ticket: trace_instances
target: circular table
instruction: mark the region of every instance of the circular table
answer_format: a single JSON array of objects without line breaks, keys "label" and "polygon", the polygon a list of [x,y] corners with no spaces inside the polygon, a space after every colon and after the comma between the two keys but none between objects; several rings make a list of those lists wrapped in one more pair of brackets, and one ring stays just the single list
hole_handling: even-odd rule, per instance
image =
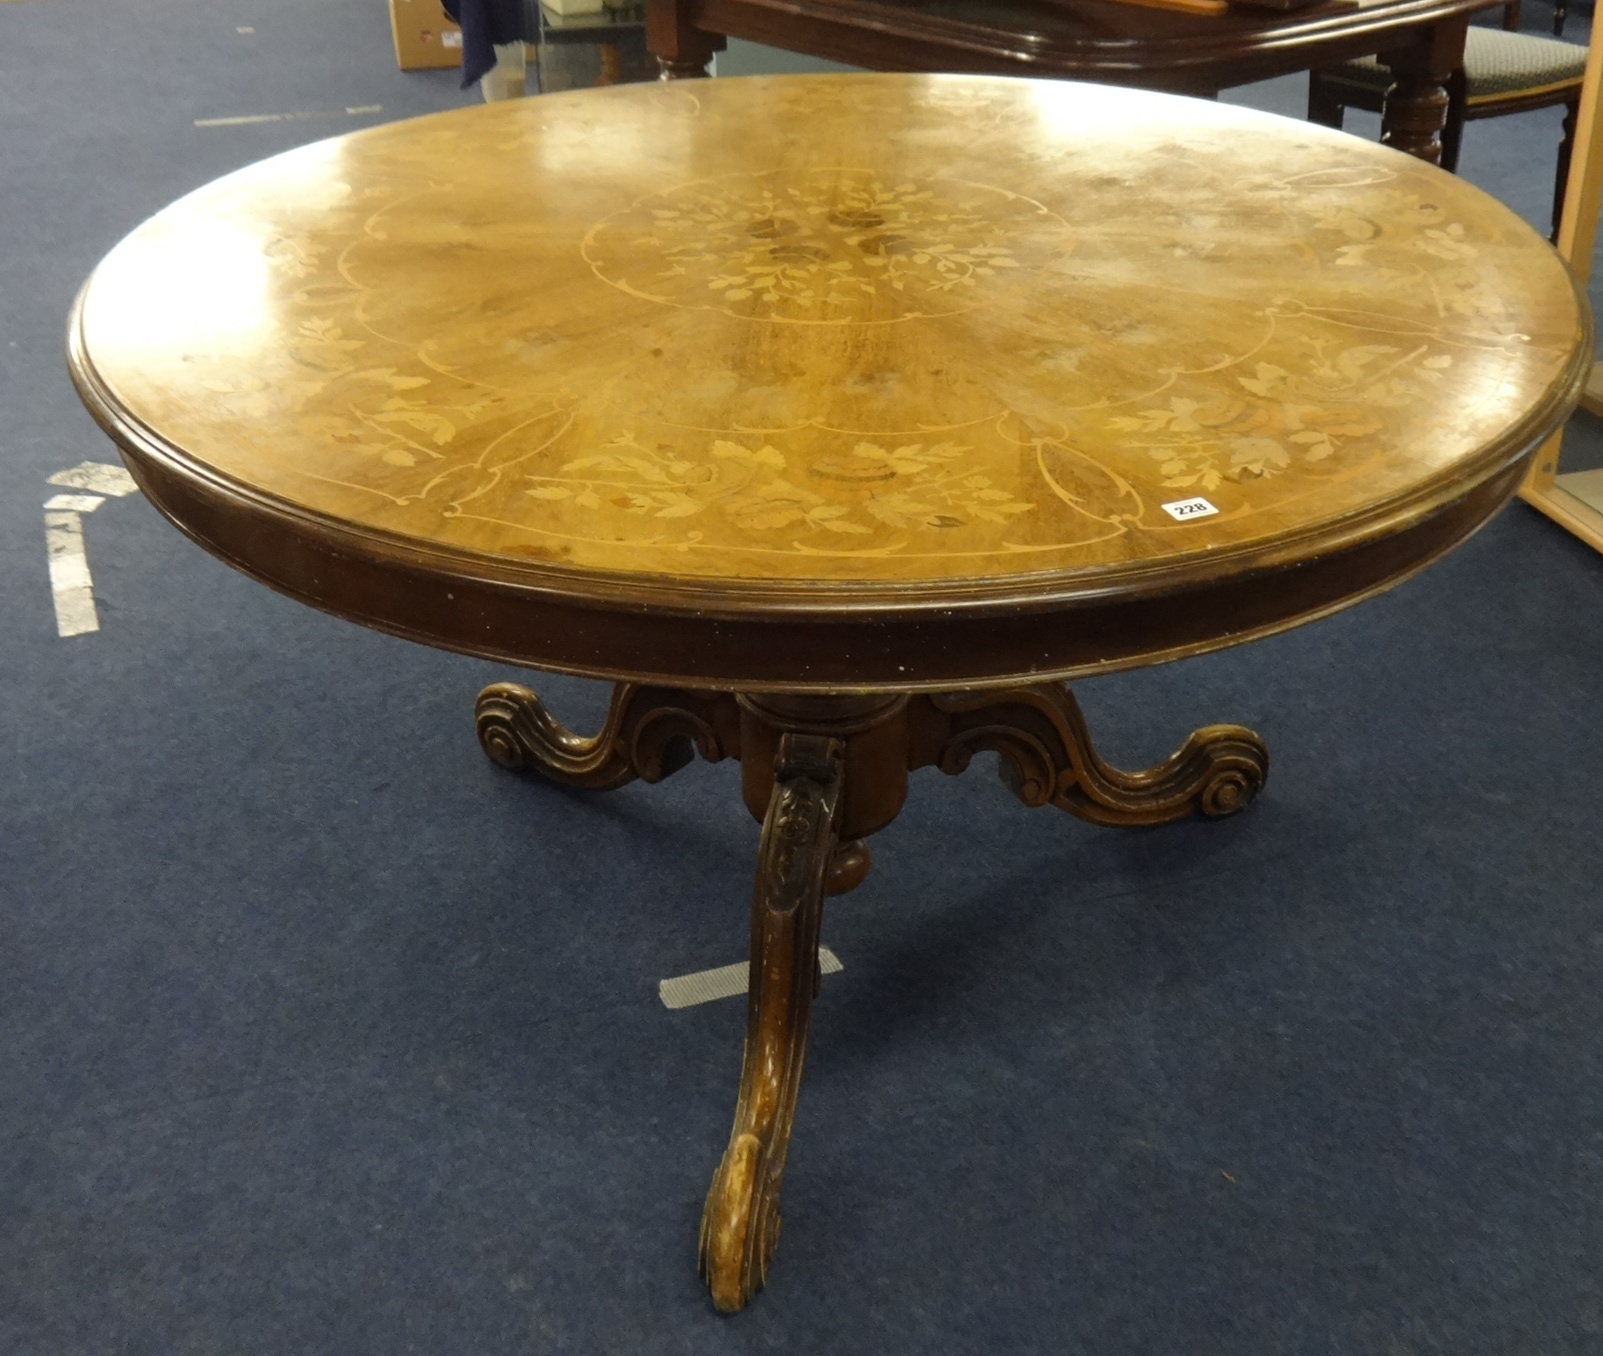
[{"label": "circular table", "polygon": [[1241,810],[1264,783],[1268,755],[1250,730],[1210,725],[1155,769],[1124,773],[1097,757],[1064,679],[1209,651],[1321,616],[1393,584],[1464,539],[1511,495],[1535,447],[1571,409],[1591,362],[1590,316],[1565,267],[1537,235],[1489,197],[1416,160],[1335,132],[1206,102],[1093,86],[971,77],[827,76],[625,87],[479,107],[368,130],[295,150],[222,179],[161,212],[116,247],[85,286],[70,327],[70,364],[80,392],[160,511],[208,550],[289,595],[369,626],[474,655],[618,680],[605,728],[591,739],[563,730],[525,687],[497,683],[479,696],[478,733],[491,758],[587,789],[661,778],[694,757],[740,759],[744,800],[764,825],[753,901],[748,1033],[734,1128],[703,1211],[701,1261],[718,1308],[738,1309],[766,1274],[816,975],[821,898],[857,885],[869,867],[863,839],[896,816],[912,768],[958,771],[989,749],[1020,799],[1114,826]]}]

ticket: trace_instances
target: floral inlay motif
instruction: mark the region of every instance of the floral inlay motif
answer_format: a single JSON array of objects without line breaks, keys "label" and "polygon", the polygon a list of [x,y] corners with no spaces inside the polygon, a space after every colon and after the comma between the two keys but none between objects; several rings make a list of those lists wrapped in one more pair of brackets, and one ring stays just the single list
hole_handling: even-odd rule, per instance
[{"label": "floral inlay motif", "polygon": [[[326,514],[386,532],[571,569],[776,579],[899,580],[1080,569],[1266,537],[1413,487],[1505,427],[1511,401],[1559,378],[1574,322],[1568,281],[1504,214],[1400,156],[1370,157],[1359,142],[1293,149],[1243,123],[1239,143],[1198,126],[1142,125],[1103,142],[1104,93],[932,77],[900,90],[822,80],[775,85],[765,120],[730,127],[717,85],[505,113],[353,139],[337,161],[315,147],[232,178],[185,204],[103,264],[86,322],[106,380],[164,437],[214,459],[220,472]],[[233,288],[196,285],[189,255],[231,262]],[[1162,505],[1200,494],[1219,512],[1178,523]],[[912,123],[901,137],[876,131],[879,116]]]},{"label": "floral inlay motif", "polygon": [[528,496],[539,500],[567,502],[591,515],[617,512],[642,518],[686,519],[714,511],[742,530],[758,535],[784,528],[819,533],[822,540],[928,531],[939,532],[978,523],[1007,524],[1034,508],[977,469],[976,448],[955,442],[916,442],[891,446],[859,439],[850,448],[801,465],[762,438],[712,438],[704,460],[629,434],[611,440],[597,452],[565,462],[557,475],[529,476]]},{"label": "floral inlay motif", "polygon": [[1067,253],[1071,244],[1065,222],[1033,200],[995,188],[948,179],[929,184],[888,182],[871,172],[844,169],[731,175],[690,184],[644,198],[589,232],[584,255],[602,280],[643,299],[765,320],[844,324],[949,314],[981,305],[989,290]]},{"label": "floral inlay motif", "polygon": [[1405,350],[1392,344],[1353,345],[1331,354],[1315,353],[1296,374],[1270,362],[1257,362],[1251,374],[1234,377],[1245,396],[1214,395],[1202,399],[1173,396],[1164,404],[1107,420],[1109,429],[1134,436],[1130,442],[1158,461],[1164,488],[1214,490],[1227,480],[1239,483],[1279,476],[1297,461],[1311,465],[1326,461],[1383,429],[1383,421],[1374,417],[1374,410],[1400,410],[1419,398],[1427,384],[1439,381],[1454,360],[1449,354],[1431,354],[1428,344]]}]

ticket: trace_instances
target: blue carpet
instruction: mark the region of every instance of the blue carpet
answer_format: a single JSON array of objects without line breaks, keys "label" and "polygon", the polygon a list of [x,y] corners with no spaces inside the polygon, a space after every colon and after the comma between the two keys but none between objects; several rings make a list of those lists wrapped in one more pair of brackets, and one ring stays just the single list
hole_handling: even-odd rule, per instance
[{"label": "blue carpet", "polygon": [[[733,1001],[668,1013],[656,980],[741,958],[755,827],[739,804],[733,766],[694,766],[664,784],[586,798],[507,776],[482,758],[471,735],[471,698],[502,670],[358,630],[273,595],[189,546],[136,496],[85,518],[103,629],[66,641],[53,630],[40,509],[51,472],[113,454],[73,397],[59,351],[72,293],[104,250],[154,208],[223,171],[317,135],[464,102],[451,73],[398,74],[379,0],[17,0],[0,6],[0,878],[0,1353],[98,1353],[988,1353],[1588,1356],[1603,1350],[1603,949],[1596,769],[1603,766],[1603,560],[1520,505],[1431,572],[1363,607],[1250,648],[1083,685],[1081,696],[1108,755],[1134,765],[1164,753],[1193,724],[1236,719],[1263,732],[1276,760],[1267,795],[1242,818],[1124,834],[1018,806],[981,765],[958,780],[922,773],[864,888],[828,906],[824,936],[845,962],[818,1003],[772,1285],[737,1319],[713,1315],[693,1270],[696,1220],[732,1111],[743,1010]],[[1549,144],[1538,115],[1473,126],[1464,171],[1543,220]],[[554,678],[543,685],[578,724],[600,714],[598,685]],[[195,119],[324,110],[328,119],[197,129]]]}]

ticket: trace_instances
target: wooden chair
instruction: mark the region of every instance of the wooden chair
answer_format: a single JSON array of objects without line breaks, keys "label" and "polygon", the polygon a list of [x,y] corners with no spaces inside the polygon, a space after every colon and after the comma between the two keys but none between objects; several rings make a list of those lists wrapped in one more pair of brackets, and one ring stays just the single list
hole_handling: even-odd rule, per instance
[{"label": "wooden chair", "polygon": [[[1449,83],[1449,107],[1441,163],[1444,169],[1456,170],[1464,122],[1563,104],[1566,110],[1556,172],[1552,224],[1556,234],[1570,162],[1587,49],[1577,44],[1472,25],[1466,38],[1465,63]],[[1380,113],[1392,77],[1389,69],[1374,57],[1311,71],[1308,120],[1340,129],[1348,106]]]}]

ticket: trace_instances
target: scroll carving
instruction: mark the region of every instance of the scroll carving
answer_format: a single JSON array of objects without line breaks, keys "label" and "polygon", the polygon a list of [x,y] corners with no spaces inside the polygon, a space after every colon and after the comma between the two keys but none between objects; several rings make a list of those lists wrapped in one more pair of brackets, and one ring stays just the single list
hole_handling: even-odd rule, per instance
[{"label": "scroll carving", "polygon": [[1237,725],[1211,725],[1193,732],[1173,755],[1151,769],[1132,773],[1108,765],[1095,751],[1077,701],[1064,685],[1047,683],[1022,688],[918,697],[910,768],[933,764],[952,775],[964,771],[976,751],[997,751],[1002,778],[1026,806],[1052,804],[1090,822],[1119,827],[1162,823],[1197,813],[1217,818],[1244,810],[1263,787],[1268,771],[1268,750],[1256,733]]},{"label": "scroll carving", "polygon": [[[481,692],[476,712],[480,741],[489,756],[504,767],[534,771],[566,785],[602,791],[638,778],[656,782],[700,755],[710,761],[745,755],[747,779],[760,781],[763,828],[752,901],[747,1022],[741,1078],[732,1129],[703,1206],[698,1263],[718,1310],[741,1310],[765,1279],[780,1230],[779,1200],[819,973],[817,955],[824,897],[854,887],[869,869],[868,849],[858,835],[895,817],[906,769],[932,765],[956,775],[983,749],[999,753],[1002,777],[1027,806],[1053,804],[1091,822],[1112,825],[1156,824],[1195,812],[1219,817],[1244,809],[1265,783],[1269,758],[1261,739],[1241,726],[1217,725],[1197,730],[1169,760],[1142,772],[1123,771],[1105,763],[1092,746],[1078,703],[1062,683],[885,700],[857,694],[799,697],[701,692],[621,683],[615,688],[606,720],[596,735],[582,736],[560,725],[531,690],[498,683]],[[845,768],[850,749],[855,802],[847,803]]]},{"label": "scroll carving", "polygon": [[708,762],[739,755],[739,712],[731,695],[620,683],[615,686],[603,729],[593,736],[578,735],[557,721],[534,691],[513,683],[496,683],[481,691],[476,704],[476,727],[481,746],[492,761],[512,771],[534,771],[563,785],[590,790],[610,790],[637,778],[653,784],[688,764],[698,751]]},{"label": "scroll carving", "polygon": [[817,955],[825,880],[836,845],[836,823],[843,781],[843,745],[838,739],[787,732],[779,744],[775,788],[764,823],[753,897],[750,976],[743,1070],[731,1136],[706,1198],[700,1233],[700,1265],[716,1307],[725,1313],[740,1309],[763,1282],[779,1233],[778,1200],[802,1068],[811,1005],[819,983]]}]

